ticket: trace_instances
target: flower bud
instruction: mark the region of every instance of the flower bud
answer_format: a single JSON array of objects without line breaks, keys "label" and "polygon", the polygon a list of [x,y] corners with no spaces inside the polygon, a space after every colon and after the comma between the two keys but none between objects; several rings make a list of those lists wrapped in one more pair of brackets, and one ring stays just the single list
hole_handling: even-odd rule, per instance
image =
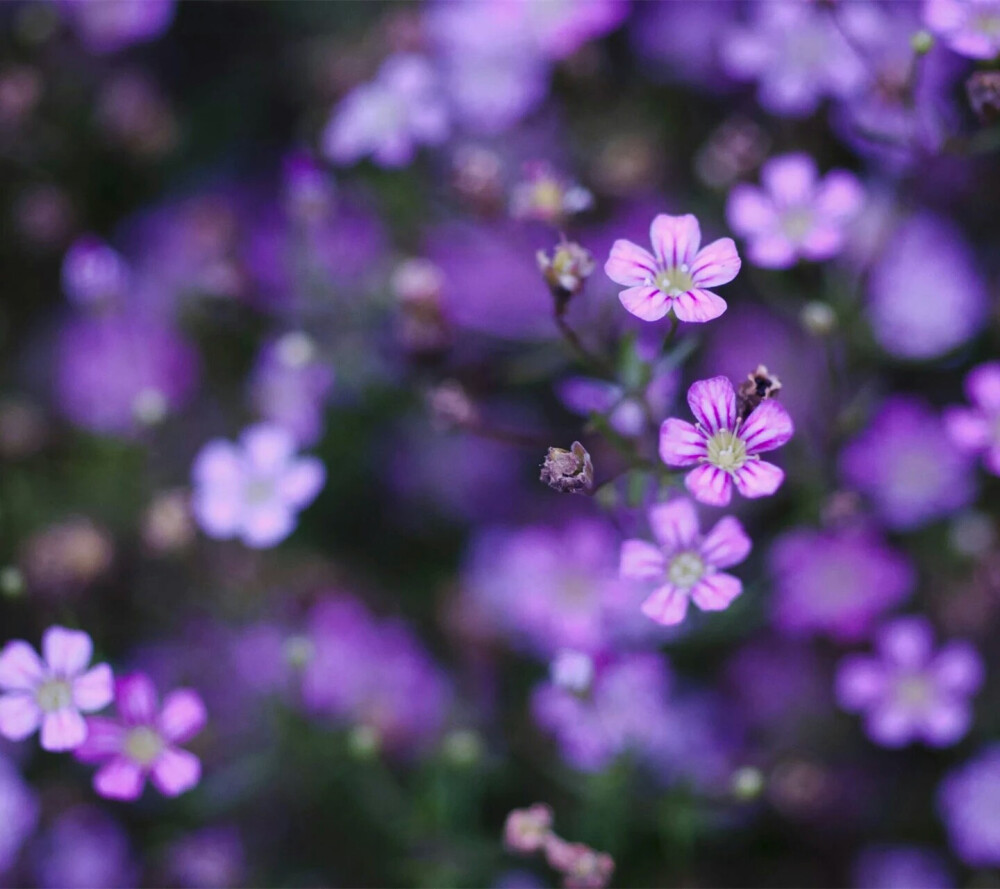
[{"label": "flower bud", "polygon": [[595,264],[590,252],[575,242],[562,240],[556,247],[550,257],[544,250],[539,250],[536,255],[538,266],[561,310],[572,296],[578,295],[587,279],[594,272]]},{"label": "flower bud", "polygon": [[967,81],[966,88],[970,103],[975,113],[983,123],[993,123],[1000,120],[1000,70],[984,70],[973,73]]},{"label": "flower bud", "polygon": [[594,470],[590,455],[579,441],[573,443],[570,450],[558,448],[550,448],[541,469],[540,480],[555,490],[564,493],[573,493],[588,492],[593,488],[594,478]]},{"label": "flower bud", "polygon": [[504,829],[504,842],[509,850],[522,853],[533,853],[545,847],[551,836],[551,829],[553,821],[553,814],[550,807],[541,803],[537,803],[525,809],[517,809],[510,812],[507,817]]},{"label": "flower bud", "polygon": [[920,30],[913,34],[911,38],[911,46],[914,52],[919,55],[925,55],[933,48],[934,42],[934,38],[932,34],[925,30]]}]

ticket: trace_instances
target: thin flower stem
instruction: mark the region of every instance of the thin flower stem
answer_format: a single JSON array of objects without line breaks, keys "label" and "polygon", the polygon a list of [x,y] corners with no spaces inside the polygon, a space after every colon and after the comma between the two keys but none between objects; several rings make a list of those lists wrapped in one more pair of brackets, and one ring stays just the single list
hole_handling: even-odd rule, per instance
[{"label": "thin flower stem", "polygon": [[604,375],[613,379],[616,375],[615,368],[603,357],[589,350],[582,342],[577,334],[569,325],[561,313],[557,310],[553,317],[563,337],[580,360]]}]

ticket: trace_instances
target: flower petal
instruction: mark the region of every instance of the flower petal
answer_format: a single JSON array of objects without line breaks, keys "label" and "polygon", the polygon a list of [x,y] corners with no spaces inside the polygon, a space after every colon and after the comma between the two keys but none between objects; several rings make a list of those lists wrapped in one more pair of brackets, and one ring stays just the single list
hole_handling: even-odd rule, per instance
[{"label": "flower petal", "polygon": [[739,430],[739,436],[745,442],[748,454],[756,454],[773,450],[787,443],[794,433],[794,424],[786,409],[778,402],[773,399],[765,399],[748,416]]},{"label": "flower petal", "polygon": [[671,216],[667,214],[659,214],[653,220],[650,230],[650,237],[656,257],[663,264],[669,267],[676,268],[684,264],[693,265],[701,240],[700,226],[696,217],[690,214],[679,216]]},{"label": "flower petal", "polygon": [[688,491],[699,501],[708,505],[725,506],[730,503],[732,492],[732,485],[729,473],[709,464],[702,464],[688,473],[685,479],[685,485]]},{"label": "flower petal", "polygon": [[676,418],[671,418],[664,421],[660,428],[659,453],[663,462],[669,466],[692,466],[706,454],[705,436],[690,423]]},{"label": "flower petal", "polygon": [[725,610],[742,591],[742,582],[737,578],[729,574],[721,572],[707,575],[696,584],[691,591],[691,598],[700,609],[707,611],[716,611]]},{"label": "flower petal", "polygon": [[620,554],[619,574],[623,578],[633,580],[645,580],[658,579],[663,576],[665,567],[665,559],[662,550],[647,541],[638,539],[628,539],[623,542]]},{"label": "flower petal", "polygon": [[953,406],[945,409],[943,419],[948,436],[956,445],[965,450],[970,451],[982,450],[988,447],[992,439],[993,429],[988,419],[976,410],[964,407]]},{"label": "flower petal", "polygon": [[820,184],[814,199],[814,205],[817,211],[829,220],[842,224],[849,220],[859,212],[864,202],[864,191],[857,178],[852,174],[844,170],[834,170],[829,172]]},{"label": "flower petal", "polygon": [[785,476],[784,471],[775,465],[765,461],[751,460],[746,463],[736,472],[734,482],[741,495],[749,499],[753,499],[773,495],[783,482]]},{"label": "flower petal", "polygon": [[295,526],[295,520],[292,512],[283,504],[278,501],[267,504],[262,504],[247,511],[242,524],[241,538],[245,545],[254,548],[269,548],[279,543],[290,535]]},{"label": "flower petal", "polygon": [[880,745],[892,748],[902,747],[913,739],[915,731],[914,721],[910,712],[891,701],[885,701],[877,705],[869,711],[865,723],[867,732],[870,738]]},{"label": "flower petal", "polygon": [[294,460],[278,482],[279,494],[286,503],[296,509],[301,509],[313,501],[325,483],[326,473],[323,463],[316,457],[302,457]]},{"label": "flower petal", "polygon": [[753,264],[763,268],[780,269],[790,268],[797,262],[797,254],[796,247],[786,235],[780,231],[774,232],[753,237],[747,244],[747,254]]},{"label": "flower petal", "polygon": [[703,323],[719,317],[727,310],[727,302],[710,290],[694,289],[673,297],[673,307],[678,320],[690,323]]},{"label": "flower petal", "polygon": [[972,712],[969,704],[965,699],[939,700],[925,710],[922,715],[921,735],[928,744],[939,747],[949,746],[958,742],[967,732],[972,721]]},{"label": "flower petal", "polygon": [[698,422],[710,435],[722,429],[732,429],[736,426],[737,409],[735,391],[728,377],[718,376],[710,379],[695,382],[689,389],[687,399],[690,407]]},{"label": "flower petal", "polygon": [[10,740],[19,741],[29,736],[38,728],[42,714],[33,696],[23,692],[14,692],[0,696],[0,735]]},{"label": "flower petal", "polygon": [[646,285],[632,287],[619,293],[620,302],[630,313],[646,321],[655,321],[665,317],[671,308],[672,298],[663,293],[660,289]]},{"label": "flower petal", "polygon": [[608,259],[605,264],[605,272],[612,281],[623,286],[632,287],[649,283],[655,277],[657,270],[656,260],[649,252],[630,241],[620,238],[614,242]]},{"label": "flower petal", "polygon": [[34,690],[46,677],[46,668],[31,645],[21,640],[14,640],[7,643],[0,655],[0,688],[11,690]]},{"label": "flower petal", "polygon": [[43,634],[42,649],[45,661],[52,673],[63,678],[70,678],[82,672],[90,662],[93,651],[92,641],[87,633],[80,631],[71,630],[58,626],[52,626]]},{"label": "flower petal", "polygon": [[816,164],[808,154],[796,152],[774,157],[762,167],[760,176],[762,184],[779,208],[802,205],[811,202],[816,187],[817,173]]},{"label": "flower petal", "polygon": [[970,643],[958,641],[944,645],[932,661],[931,672],[938,687],[952,694],[971,695],[979,689],[984,680],[984,668],[982,659],[976,649]]},{"label": "flower petal", "polygon": [[888,686],[884,666],[875,658],[864,655],[848,655],[841,660],[837,669],[835,687],[838,704],[843,709],[850,712],[857,712],[868,709],[873,706],[886,694]]},{"label": "flower petal", "polygon": [[174,748],[167,748],[161,754],[151,768],[152,783],[166,796],[174,797],[189,790],[199,783],[201,775],[201,766],[199,758],[185,750]]},{"label": "flower petal", "polygon": [[734,279],[740,270],[741,262],[734,241],[730,238],[721,238],[711,243],[698,252],[691,270],[692,280],[698,288],[709,288],[728,283]]},{"label": "flower petal", "polygon": [[288,430],[270,423],[261,423],[250,427],[241,434],[240,439],[248,462],[257,473],[271,474],[280,471],[294,454],[296,446],[294,438]]},{"label": "flower petal", "polygon": [[114,681],[111,669],[107,664],[100,664],[75,679],[72,684],[73,701],[77,708],[85,712],[91,712],[99,710],[107,706],[114,699]]},{"label": "flower petal", "polygon": [[933,648],[933,630],[929,621],[922,617],[912,616],[897,619],[881,628],[877,634],[876,641],[879,652],[885,660],[898,667],[909,669],[922,669],[931,659]]},{"label": "flower petal", "polygon": [[143,673],[132,673],[118,679],[116,685],[116,703],[119,714],[127,725],[150,725],[154,723],[157,715],[158,699],[156,689],[150,677]]},{"label": "flower petal", "polygon": [[231,442],[221,439],[215,439],[205,444],[199,452],[192,467],[192,480],[196,487],[225,488],[236,490],[241,486],[244,474],[244,464],[239,449]]},{"label": "flower petal", "polygon": [[125,757],[116,757],[109,762],[96,772],[93,781],[94,788],[97,793],[105,798],[129,801],[137,799],[142,793],[145,782],[144,772],[140,766]]},{"label": "flower petal", "polygon": [[745,237],[775,230],[779,225],[779,218],[769,197],[758,187],[740,183],[731,189],[726,203],[726,216],[729,227],[739,234]]},{"label": "flower petal", "polygon": [[79,761],[87,763],[94,763],[103,761],[118,754],[122,751],[125,740],[126,730],[122,724],[115,720],[103,717],[91,717],[86,720],[87,728],[87,735],[85,741],[74,750],[74,756]]},{"label": "flower petal", "polygon": [[720,568],[726,568],[742,562],[750,552],[752,544],[739,520],[730,515],[721,519],[707,535],[699,548],[700,554],[707,564]]},{"label": "flower petal", "polygon": [[67,707],[54,712],[46,713],[42,716],[40,742],[43,749],[55,752],[70,750],[80,746],[87,737],[87,727],[84,719],[77,709]]},{"label": "flower petal", "polygon": [[688,596],[687,591],[682,590],[670,584],[666,584],[653,592],[641,605],[642,612],[648,617],[658,623],[665,625],[674,625],[682,622],[686,614],[688,606]]},{"label": "flower petal", "polygon": [[201,697],[191,689],[178,689],[166,695],[159,719],[159,725],[164,738],[175,743],[183,743],[198,734],[204,726],[207,719],[207,712]]},{"label": "flower petal", "polygon": [[622,397],[624,393],[622,387],[605,381],[581,377],[571,377],[558,384],[556,388],[556,394],[565,407],[572,412],[586,416],[593,412],[604,413],[610,410]]},{"label": "flower petal", "polygon": [[994,361],[977,366],[967,375],[964,386],[967,396],[971,402],[991,415],[1000,414],[1000,362]]},{"label": "flower petal", "polygon": [[691,548],[697,539],[700,528],[695,505],[689,498],[681,497],[653,506],[649,511],[649,520],[654,537],[671,553]]}]

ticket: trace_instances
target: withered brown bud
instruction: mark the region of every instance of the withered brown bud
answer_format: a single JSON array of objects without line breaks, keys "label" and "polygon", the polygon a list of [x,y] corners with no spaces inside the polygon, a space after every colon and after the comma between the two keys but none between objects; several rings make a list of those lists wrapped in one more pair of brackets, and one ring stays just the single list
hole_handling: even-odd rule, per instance
[{"label": "withered brown bud", "polygon": [[575,493],[588,492],[593,488],[594,472],[591,456],[579,441],[573,443],[570,449],[550,448],[541,469],[540,480],[553,489],[563,493]]},{"label": "withered brown bud", "polygon": [[973,73],[967,81],[966,88],[970,103],[974,111],[983,123],[993,123],[1000,120],[1000,70],[984,70]]},{"label": "withered brown bud", "polygon": [[550,257],[544,250],[539,250],[536,255],[539,268],[557,303],[558,310],[562,311],[570,299],[581,291],[587,278],[594,272],[595,264],[590,252],[575,242],[563,240],[556,247]]},{"label": "withered brown bud", "polygon": [[781,383],[777,376],[769,372],[766,366],[760,364],[737,389],[737,409],[739,418],[746,418],[763,400],[776,397],[781,388]]}]

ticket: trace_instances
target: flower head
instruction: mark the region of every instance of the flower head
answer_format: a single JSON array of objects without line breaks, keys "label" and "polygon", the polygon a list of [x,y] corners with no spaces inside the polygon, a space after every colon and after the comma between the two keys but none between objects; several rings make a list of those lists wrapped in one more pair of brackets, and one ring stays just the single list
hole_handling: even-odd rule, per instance
[{"label": "flower head", "polygon": [[981,658],[972,646],[964,642],[952,642],[934,652],[932,627],[923,617],[909,617],[896,620],[881,629],[876,640],[878,656],[850,655],[841,660],[837,674],[837,694],[840,705],[846,710],[866,713],[866,732],[875,742],[888,747],[899,747],[917,739],[934,746],[949,746],[961,739],[968,730],[972,717],[968,699],[982,684],[984,671]]},{"label": "flower head", "polygon": [[201,763],[196,756],[178,747],[199,733],[206,722],[206,709],[199,695],[190,689],[177,689],[168,694],[160,707],[156,688],[147,674],[135,673],[118,679],[114,688],[118,719],[92,717],[87,720],[88,737],[74,754],[80,762],[101,764],[92,781],[97,794],[111,799],[136,800],[141,795],[148,777],[164,796],[176,796],[193,788],[200,781]]},{"label": "flower head", "polygon": [[510,213],[513,218],[523,220],[535,220],[556,225],[568,217],[589,209],[593,202],[593,196],[587,189],[555,171],[550,165],[544,162],[537,162],[526,165],[525,178],[513,187],[510,202]]},{"label": "flower head", "polygon": [[945,426],[951,441],[963,450],[982,453],[984,465],[993,475],[1000,475],[1000,361],[994,361],[977,366],[965,378],[965,390],[972,407],[950,407],[944,414]]},{"label": "flower head", "polygon": [[211,537],[219,539],[238,537],[248,546],[262,548],[276,545],[293,531],[297,512],[313,501],[325,482],[325,468],[317,458],[296,456],[294,437],[283,428],[269,424],[257,424],[242,432],[239,444],[219,439],[211,441],[199,452],[192,470],[194,489],[192,508],[200,527]]},{"label": "flower head", "polygon": [[742,581],[720,570],[744,561],[752,545],[738,520],[732,517],[722,518],[706,536],[701,536],[694,503],[685,497],[653,506],[649,513],[649,521],[657,544],[637,539],[627,540],[622,544],[620,570],[623,578],[657,582],[657,588],[642,605],[643,613],[659,623],[670,625],[681,622],[686,615],[689,599],[701,609],[709,611],[724,610],[742,591]]},{"label": "flower head", "polygon": [[975,758],[950,772],[939,786],[937,798],[939,812],[947,830],[951,846],[961,860],[972,867],[995,867],[1000,864],[1000,813],[997,808],[997,800],[1000,796],[1000,744],[994,743],[982,750]]},{"label": "flower head", "polygon": [[793,422],[784,407],[772,399],[765,399],[743,419],[738,417],[736,393],[730,380],[723,376],[695,382],[688,391],[688,403],[697,420],[696,425],[674,418],[667,419],[661,426],[659,449],[662,460],[669,466],[694,467],[685,478],[686,488],[697,500],[712,505],[725,506],[730,502],[733,483],[744,497],[757,498],[773,494],[783,482],[784,472],[778,467],[760,459],[759,454],[776,449],[787,442],[794,432]]},{"label": "flower head", "polygon": [[540,480],[555,490],[564,493],[580,493],[590,491],[594,483],[594,470],[590,455],[580,442],[574,442],[569,450],[551,447],[542,466]]},{"label": "flower head", "polygon": [[507,817],[504,828],[504,842],[508,849],[521,853],[531,853],[544,848],[551,835],[553,820],[552,808],[544,804],[537,803],[525,809],[512,810]]},{"label": "flower head", "polygon": [[863,200],[863,194],[857,179],[845,170],[833,170],[820,181],[814,160],[801,152],[772,158],[761,169],[762,188],[745,184],[735,186],[730,193],[727,204],[727,219],[732,230],[748,239],[747,251],[751,261],[760,266],[771,268],[788,268],[801,258],[813,261],[825,260],[837,254],[842,247],[846,227],[859,211]]},{"label": "flower head", "polygon": [[735,278],[741,263],[732,238],[722,238],[700,249],[701,233],[698,221],[694,215],[674,216],[659,214],[653,220],[650,231],[653,254],[628,240],[620,239],[614,242],[605,267],[606,274],[616,283],[626,287],[619,295],[622,304],[630,313],[646,321],[660,320],[672,310],[680,321],[705,322],[718,317],[726,311],[727,303],[708,288],[727,283]]},{"label": "flower head", "polygon": [[12,740],[23,740],[41,726],[41,745],[45,750],[60,751],[77,748],[88,736],[87,724],[81,714],[98,711],[110,703],[113,696],[113,676],[108,664],[100,664],[88,670],[93,650],[92,641],[86,633],[53,625],[42,636],[42,660],[27,642],[20,640],[8,642],[0,656],[0,734]]},{"label": "flower head", "polygon": [[996,0],[924,0],[924,22],[933,33],[942,38],[953,51],[968,58],[990,60],[1000,54],[1000,2]]}]

